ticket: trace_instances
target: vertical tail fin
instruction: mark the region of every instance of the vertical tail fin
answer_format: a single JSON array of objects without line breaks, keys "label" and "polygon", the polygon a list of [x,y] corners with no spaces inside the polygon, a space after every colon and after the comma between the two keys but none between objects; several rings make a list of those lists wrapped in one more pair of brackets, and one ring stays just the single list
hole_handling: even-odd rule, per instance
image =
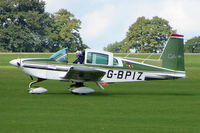
[{"label": "vertical tail fin", "polygon": [[160,58],[161,60],[162,58],[162,67],[175,70],[179,71],[183,71],[185,70],[184,65],[184,50],[183,37],[184,37],[183,35],[173,34],[172,34],[166,45],[164,50]]}]

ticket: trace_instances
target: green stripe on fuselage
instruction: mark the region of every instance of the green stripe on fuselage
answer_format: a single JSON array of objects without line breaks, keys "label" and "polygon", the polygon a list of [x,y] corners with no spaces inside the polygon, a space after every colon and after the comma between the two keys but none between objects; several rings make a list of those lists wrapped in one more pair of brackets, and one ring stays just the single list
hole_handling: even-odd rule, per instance
[{"label": "green stripe on fuselage", "polygon": [[127,61],[123,60],[122,63],[123,61],[123,67],[119,66],[112,66],[102,65],[86,64],[74,64],[70,63],[58,62],[54,60],[48,59],[49,58],[45,59],[30,59],[24,60],[24,62],[31,63],[47,64],[50,65],[58,65],[75,66],[84,66],[97,68],[114,69],[121,69],[141,71],[154,71],[167,72],[171,72],[174,70],[170,70],[155,66],[153,66],[146,64],[142,64],[138,62]]},{"label": "green stripe on fuselage", "polygon": [[68,64],[64,62],[59,62],[51,59],[49,58],[44,59],[46,58],[42,59],[26,59],[22,62],[35,63],[48,64],[52,64],[57,65],[55,64],[60,65],[64,65]]}]

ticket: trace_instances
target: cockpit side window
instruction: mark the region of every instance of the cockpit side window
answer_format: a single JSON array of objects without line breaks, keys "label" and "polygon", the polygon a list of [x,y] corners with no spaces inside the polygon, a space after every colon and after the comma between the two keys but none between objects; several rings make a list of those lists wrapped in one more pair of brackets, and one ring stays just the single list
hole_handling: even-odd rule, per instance
[{"label": "cockpit side window", "polygon": [[88,52],[87,57],[87,63],[92,63],[92,53],[90,52]]},{"label": "cockpit side window", "polygon": [[96,64],[104,65],[108,65],[108,55],[99,53],[92,52],[88,52],[87,55],[87,63]]},{"label": "cockpit side window", "polygon": [[118,60],[115,58],[113,58],[113,65],[116,66],[118,65]]}]

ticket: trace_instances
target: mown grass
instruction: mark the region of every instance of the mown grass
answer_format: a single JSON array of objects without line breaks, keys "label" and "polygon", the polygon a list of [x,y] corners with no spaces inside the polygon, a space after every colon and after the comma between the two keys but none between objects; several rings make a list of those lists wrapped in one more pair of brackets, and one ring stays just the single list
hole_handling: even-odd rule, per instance
[{"label": "mown grass", "polygon": [[[97,91],[93,94],[80,96],[69,93],[67,89],[70,83],[68,83],[57,81],[45,81],[39,84],[49,90],[46,94],[34,95],[28,94],[27,88],[30,81],[30,78],[19,69],[11,66],[8,62],[12,59],[20,57],[25,58],[32,57],[37,58],[51,56],[47,54],[22,55],[14,54],[1,54],[0,58],[0,132],[5,133],[61,133],[65,132],[78,133],[131,133],[135,132],[140,133],[195,133],[200,132],[200,55],[186,55],[185,60],[187,76],[189,78],[174,80],[167,80],[140,82],[128,83],[116,83],[105,86],[105,90],[101,90],[93,83],[88,83],[86,84]],[[144,57],[144,55],[137,55],[139,57]],[[72,60],[73,56],[71,54],[70,59]],[[159,57],[157,54],[155,58]]]}]

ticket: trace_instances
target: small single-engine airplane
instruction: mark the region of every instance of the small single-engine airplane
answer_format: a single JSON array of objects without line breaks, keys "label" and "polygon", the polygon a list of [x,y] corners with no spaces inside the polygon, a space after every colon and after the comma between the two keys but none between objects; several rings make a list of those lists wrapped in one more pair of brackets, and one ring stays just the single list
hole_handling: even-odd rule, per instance
[{"label": "small single-engine airplane", "polygon": [[[40,87],[32,87],[33,84],[40,82],[44,80],[54,80],[78,82],[96,82],[98,86],[102,89],[104,89],[101,83],[129,82],[162,79],[167,79],[186,78],[186,75],[184,67],[183,36],[184,35],[172,34],[169,39],[165,48],[163,52],[158,60],[145,59],[144,58],[142,62],[134,61],[139,59],[135,58],[126,58],[114,57],[112,53],[103,51],[103,52],[86,49],[84,56],[84,64],[76,64],[68,63],[67,58],[68,48],[59,51],[53,55],[49,58],[15,59],[9,63],[20,68],[33,79],[32,77],[37,78],[37,81],[31,82],[29,85],[30,93],[43,93],[47,91],[47,89]],[[85,94],[94,92],[94,90],[83,85],[81,86],[76,86],[69,89],[72,93],[79,94]],[[160,66],[152,65],[144,63],[147,62],[160,62]]]}]

